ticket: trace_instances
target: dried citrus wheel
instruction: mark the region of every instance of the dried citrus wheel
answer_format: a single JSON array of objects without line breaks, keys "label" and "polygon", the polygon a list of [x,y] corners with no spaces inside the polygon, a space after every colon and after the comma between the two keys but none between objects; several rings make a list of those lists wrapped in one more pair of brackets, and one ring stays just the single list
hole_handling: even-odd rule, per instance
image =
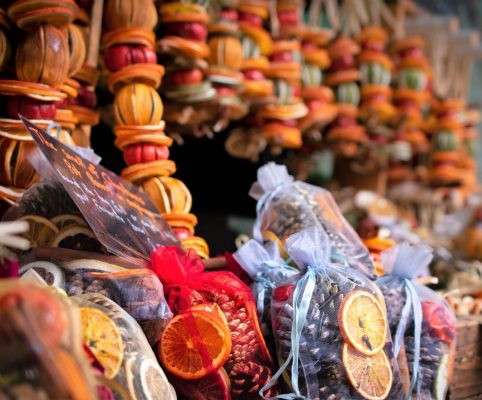
[{"label": "dried citrus wheel", "polygon": [[121,367],[123,359],[123,344],[121,335],[118,328],[111,318],[97,308],[89,307],[80,307],[82,327],[82,332],[83,340],[93,353],[99,362],[104,368],[104,375],[109,379],[114,378],[118,373]]},{"label": "dried citrus wheel", "polygon": [[26,215],[18,219],[29,222],[29,231],[23,235],[27,239],[31,242],[33,246],[47,246],[55,235],[58,233],[58,229],[55,224],[46,218],[36,215]]},{"label": "dried citrus wheel", "polygon": [[370,400],[384,400],[388,395],[392,386],[393,378],[392,372],[388,358],[383,350],[373,356],[368,356],[359,352],[345,342],[342,351],[342,356],[343,364],[349,380],[352,385],[363,398]]},{"label": "dried citrus wheel", "polygon": [[343,301],[338,312],[338,321],[340,330],[346,341],[363,354],[370,355],[374,355],[381,351],[386,342],[387,327],[387,323],[384,309],[378,300],[369,292],[362,290],[356,290],[347,295]]},{"label": "dried citrus wheel", "polygon": [[231,337],[224,321],[214,312],[208,312],[204,310],[193,309],[175,316],[166,327],[162,335],[158,349],[163,366],[172,374],[184,379],[199,379],[220,368],[226,361],[231,351]]},{"label": "dried citrus wheel", "polygon": [[70,225],[74,225],[87,226],[87,225],[86,221],[82,218],[78,216],[70,214],[63,214],[55,217],[51,219],[51,222],[56,225],[59,229],[63,229],[65,227]]},{"label": "dried citrus wheel", "polygon": [[92,230],[89,227],[76,225],[69,225],[65,227],[56,234],[50,242],[50,247],[58,247],[79,250],[88,250],[93,251],[101,249],[101,246]]}]

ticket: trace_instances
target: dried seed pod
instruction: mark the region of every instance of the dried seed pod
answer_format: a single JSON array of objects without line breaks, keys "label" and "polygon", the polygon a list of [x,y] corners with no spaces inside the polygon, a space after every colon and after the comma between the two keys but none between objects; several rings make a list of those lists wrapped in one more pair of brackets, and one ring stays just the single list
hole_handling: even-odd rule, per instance
[{"label": "dried seed pod", "polygon": [[33,152],[36,147],[34,141],[19,141],[3,137],[0,137],[0,161],[1,159],[3,164],[0,170],[0,184],[22,189],[27,188],[32,185],[37,175],[36,172],[28,160],[28,156]]},{"label": "dried seed pod", "polygon": [[161,121],[163,112],[163,105],[160,97],[156,90],[149,86],[139,83],[134,83],[125,86],[119,90],[115,97],[114,104],[114,114],[117,124],[122,125],[159,125]]},{"label": "dried seed pod", "polygon": [[66,35],[60,30],[50,25],[41,25],[30,32],[25,40],[18,48],[16,54],[16,72],[18,79],[23,81],[41,83],[52,86],[59,86],[66,80],[69,68],[69,50]]},{"label": "dried seed pod", "polygon": [[74,24],[70,24],[67,30],[67,34],[69,50],[70,61],[69,66],[68,76],[72,76],[76,74],[81,68],[85,60],[86,56],[86,47],[84,38],[83,34],[81,30],[78,26]]},{"label": "dried seed pod", "polygon": [[105,17],[104,21],[108,30],[110,31],[125,28],[140,28],[151,31],[157,23],[157,11],[155,6],[153,0],[108,0],[105,7],[104,12]]}]

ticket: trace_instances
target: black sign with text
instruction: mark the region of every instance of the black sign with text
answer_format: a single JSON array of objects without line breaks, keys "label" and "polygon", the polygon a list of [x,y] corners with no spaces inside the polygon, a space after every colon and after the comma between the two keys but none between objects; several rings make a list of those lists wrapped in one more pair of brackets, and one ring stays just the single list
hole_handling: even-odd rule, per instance
[{"label": "black sign with text", "polygon": [[135,259],[141,259],[149,260],[150,252],[160,245],[179,245],[178,239],[145,193],[135,186],[121,178],[112,172],[83,158],[70,148],[49,135],[26,119],[21,117],[23,122],[39,148],[51,165],[57,177],[71,197],[96,235],[100,242],[111,252],[119,256]]}]

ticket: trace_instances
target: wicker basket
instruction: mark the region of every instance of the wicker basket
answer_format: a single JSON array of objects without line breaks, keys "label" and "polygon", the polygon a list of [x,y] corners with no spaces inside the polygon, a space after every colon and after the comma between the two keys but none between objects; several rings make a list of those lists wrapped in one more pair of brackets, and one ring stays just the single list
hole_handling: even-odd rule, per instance
[{"label": "wicker basket", "polygon": [[457,343],[455,364],[455,368],[449,396],[449,400],[469,400],[482,399],[482,316],[470,316],[457,319]]}]

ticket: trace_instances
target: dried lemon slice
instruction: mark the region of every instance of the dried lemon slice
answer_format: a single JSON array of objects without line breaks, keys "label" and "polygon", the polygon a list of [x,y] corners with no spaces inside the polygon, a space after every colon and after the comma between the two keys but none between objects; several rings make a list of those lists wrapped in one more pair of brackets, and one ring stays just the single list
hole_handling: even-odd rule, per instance
[{"label": "dried lemon slice", "polygon": [[382,350],[386,342],[387,328],[387,323],[384,309],[378,300],[369,292],[362,290],[352,291],[343,301],[338,312],[338,321],[340,330],[346,341],[363,354],[370,355],[376,354]]},{"label": "dried lemon slice", "polygon": [[342,356],[343,364],[349,380],[352,385],[363,398],[370,400],[382,400],[388,397],[393,381],[393,376],[389,361],[384,351],[381,351],[377,354],[373,356],[368,356],[359,352],[345,342],[342,351]]},{"label": "dried lemon slice", "polygon": [[104,368],[104,375],[109,379],[114,378],[118,373],[122,364],[124,352],[122,338],[118,328],[111,318],[97,308],[89,307],[81,307],[80,310],[82,326],[82,335],[84,341],[94,354],[99,362]]},{"label": "dried lemon slice", "polygon": [[25,215],[18,219],[29,222],[29,230],[26,234],[22,235],[31,242],[33,246],[37,247],[42,246],[47,246],[55,235],[58,233],[58,229],[56,225],[46,218],[36,215]]}]

